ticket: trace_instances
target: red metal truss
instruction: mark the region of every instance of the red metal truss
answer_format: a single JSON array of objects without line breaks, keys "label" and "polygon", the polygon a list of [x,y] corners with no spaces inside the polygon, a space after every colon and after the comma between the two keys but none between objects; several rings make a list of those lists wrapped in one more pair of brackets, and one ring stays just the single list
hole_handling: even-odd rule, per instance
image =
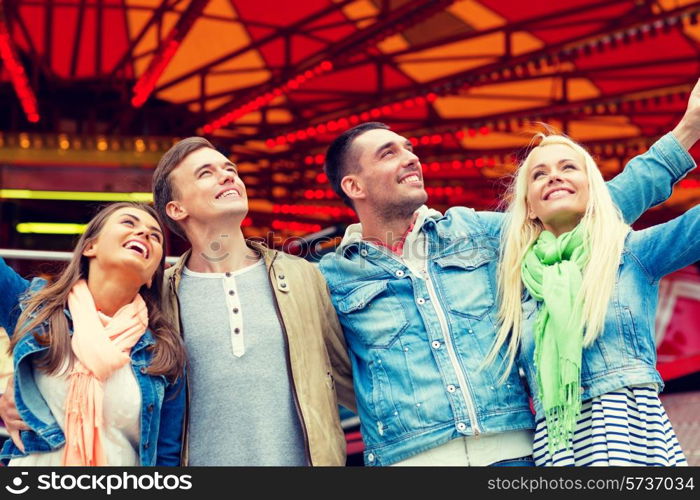
[{"label": "red metal truss", "polygon": [[182,41],[186,36],[194,23],[201,14],[210,0],[191,0],[191,2],[169,34],[162,42],[159,50],[153,57],[148,67],[135,84],[133,88],[133,96],[131,102],[134,107],[140,107],[144,104],[155,88],[156,83],[171,60],[177,51]]},{"label": "red metal truss", "polygon": [[[384,99],[367,99],[368,96],[356,95],[354,99],[348,100],[347,111],[338,110],[325,114],[315,114],[311,123],[300,120],[296,121],[297,128],[290,126],[276,129],[278,136],[266,138],[268,147],[278,144],[286,144],[308,139],[318,139],[323,133],[311,134],[307,133],[313,128],[327,130],[332,132],[361,121],[391,116],[417,100],[426,100],[430,96],[460,94],[464,88],[553,76],[557,76],[556,72],[540,72],[542,67],[557,65],[561,62],[572,62],[582,57],[615,49],[621,46],[636,43],[656,35],[656,30],[668,30],[682,27],[684,21],[696,23],[699,7],[695,4],[656,14],[642,14],[622,20],[610,26],[611,30],[602,32],[598,30],[550,44],[541,49],[516,56],[510,56],[495,62],[420,84],[413,84],[404,89],[396,89]],[[686,63],[697,68],[690,73],[696,76],[700,66],[700,61],[696,53],[681,60],[660,57],[654,60],[646,60],[641,66]],[[570,70],[570,77],[595,76],[597,67],[584,70]],[[615,71],[620,72],[636,65],[619,65],[599,70],[611,73]],[[461,39],[483,36],[485,32],[480,31],[472,34],[462,35]],[[518,28],[507,26],[506,31],[506,45],[509,36]],[[385,62],[389,65],[396,64],[396,55],[392,54]],[[542,19],[533,19],[533,23],[541,23]],[[674,83],[687,83],[688,78]]]},{"label": "red metal truss", "polygon": [[[291,78],[283,73],[265,84],[257,86],[251,93],[257,96],[246,95],[242,98],[235,98],[212,113],[216,118],[212,119],[203,127],[205,132],[210,133],[263,106],[278,96],[298,89],[303,84],[317,76],[323,75],[327,71],[318,71],[319,67],[326,65],[329,71],[336,65],[346,61],[352,61],[355,55],[372,47],[390,36],[424,21],[433,14],[443,10],[456,0],[415,0],[388,12],[367,27],[354,33],[337,43],[330,45],[328,49],[294,68],[295,76]],[[286,83],[279,84],[284,77],[288,79]],[[233,108],[233,112],[228,111]]]},{"label": "red metal truss", "polygon": [[[431,205],[441,210],[454,203],[492,209],[501,192],[493,186],[515,165],[512,156],[535,121],[547,122],[580,140],[605,162],[608,173],[675,125],[685,109],[688,89],[700,73],[700,32],[696,26],[700,0],[561,0],[557,2],[524,2],[516,0],[477,0],[461,3],[445,0],[304,0],[296,3],[271,0],[2,0],[6,18],[0,26],[0,81],[0,141],[6,154],[9,147],[51,163],[61,135],[70,135],[69,146],[56,151],[64,158],[84,158],[71,150],[124,157],[162,153],[175,139],[203,132],[239,165],[251,199],[252,229],[299,233],[353,219],[353,214],[342,208],[322,172],[326,146],[340,132],[362,121],[379,120],[413,141],[424,165]],[[39,118],[35,93],[41,97],[41,124],[29,126],[23,116]],[[150,182],[146,171],[133,186],[147,191]],[[678,191],[700,186],[696,173]],[[139,137],[139,149],[119,140],[126,137]],[[162,137],[163,146],[151,147],[153,136]],[[21,101],[23,113],[9,87],[11,82]]]},{"label": "red metal truss", "polygon": [[4,13],[4,1],[0,0],[0,58],[8,72],[14,89],[23,110],[28,121],[34,123],[38,122],[40,118],[36,96],[30,85],[26,72],[19,58],[7,25]]}]

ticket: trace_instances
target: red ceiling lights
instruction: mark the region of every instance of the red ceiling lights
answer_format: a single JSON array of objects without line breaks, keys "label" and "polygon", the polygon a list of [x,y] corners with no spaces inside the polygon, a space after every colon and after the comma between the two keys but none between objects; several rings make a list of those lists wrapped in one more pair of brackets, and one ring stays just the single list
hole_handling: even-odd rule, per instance
[{"label": "red ceiling lights", "polygon": [[321,154],[318,154],[314,155],[308,155],[304,157],[304,164],[308,166],[314,165],[324,165],[325,159],[325,155]]},{"label": "red ceiling lights", "polygon": [[206,133],[210,133],[235,121],[241,117],[259,109],[270,102],[278,96],[289,93],[290,90],[295,90],[308,81],[333,69],[333,64],[329,61],[323,61],[311,69],[297,75],[280,86],[275,88],[239,107],[204,125],[203,130]]},{"label": "red ceiling lights", "polygon": [[273,207],[273,213],[278,214],[312,216],[325,215],[338,218],[341,217],[355,217],[355,213],[351,208],[344,206],[314,205],[302,205],[276,204]]},{"label": "red ceiling lights", "polygon": [[425,95],[407,99],[358,113],[335,119],[322,123],[272,138],[268,138],[264,143],[270,148],[280,145],[289,144],[307,139],[328,132],[340,132],[359,123],[390,115],[405,108],[410,108],[434,102],[437,98],[437,94],[431,92]]},{"label": "red ceiling lights", "polygon": [[475,169],[480,169],[486,167],[495,167],[499,161],[494,157],[480,157],[463,160],[435,161],[427,162],[423,164],[423,169],[426,174],[450,171],[458,171]]},{"label": "red ceiling lights", "polygon": [[478,134],[483,135],[487,135],[491,132],[491,128],[487,126],[482,126],[478,128],[468,128],[466,131],[460,130],[453,132],[445,132],[440,134],[434,133],[420,136],[408,137],[413,146],[417,146],[421,145],[425,146],[430,145],[439,145],[448,140],[460,141],[468,135],[475,138]]},{"label": "red ceiling lights", "polygon": [[289,221],[273,220],[271,224],[272,229],[279,230],[286,230],[306,232],[311,233],[320,231],[323,227],[319,224],[315,224],[303,223],[293,221]]},{"label": "red ceiling lights", "polygon": [[317,199],[321,200],[324,199],[332,199],[336,198],[335,192],[331,189],[308,189],[304,191],[303,196],[306,199],[310,200]]},{"label": "red ceiling lights", "polygon": [[[467,136],[474,137],[478,135],[487,135],[491,132],[491,128],[487,126],[482,126],[478,128],[469,128],[466,130],[460,130],[453,132],[447,132],[440,134],[428,134],[420,136],[408,137],[413,146],[439,145],[447,141],[452,140],[459,142]],[[322,154],[306,155],[303,161],[305,165],[310,166],[316,165],[321,166],[325,164],[325,156]],[[327,178],[324,173],[320,173],[317,177],[317,182],[322,183],[327,182]],[[322,181],[318,179],[322,177]]]},{"label": "red ceiling lights", "polygon": [[131,101],[132,105],[137,108],[142,106],[148,99],[151,94],[154,90],[158,80],[174,56],[185,37],[189,32],[196,19],[201,15],[209,0],[192,0],[162,44],[159,51],[154,55],[148,67],[141,76],[134,86],[132,90],[134,94]]},{"label": "red ceiling lights", "polygon": [[0,16],[0,57],[9,73],[13,87],[20,101],[21,106],[29,122],[35,123],[39,121],[40,117],[38,111],[38,106],[36,97],[30,86],[25,70],[18,57],[6,25],[4,19]]},{"label": "red ceiling lights", "polygon": [[441,186],[437,187],[426,187],[426,191],[429,197],[434,198],[440,198],[456,196],[461,196],[467,191],[461,186]]}]

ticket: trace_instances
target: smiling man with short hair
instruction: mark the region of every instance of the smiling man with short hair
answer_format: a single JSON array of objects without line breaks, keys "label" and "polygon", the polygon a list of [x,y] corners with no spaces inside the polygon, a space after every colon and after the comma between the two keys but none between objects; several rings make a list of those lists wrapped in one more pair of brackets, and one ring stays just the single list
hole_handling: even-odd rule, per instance
[{"label": "smiling man with short hair", "polygon": [[188,352],[188,410],[183,451],[183,465],[345,465],[345,442],[338,415],[336,391],[342,404],[354,408],[350,368],[343,337],[322,276],[312,264],[245,239],[240,226],[248,211],[247,191],[235,165],[202,137],[193,137],[180,141],[163,156],[154,174],[155,207],[172,230],[188,239],[193,247],[167,272],[163,309],[181,330]]},{"label": "smiling man with short hair", "polygon": [[[505,383],[498,383],[507,354],[503,346],[493,364],[484,362],[496,338],[498,293],[496,276],[504,214],[453,206],[444,214],[425,206],[427,199],[420,162],[409,141],[382,123],[370,122],[358,125],[338,136],[326,152],[326,172],[333,190],[357,212],[360,223],[349,226],[337,250],[321,259],[321,269],[329,285],[350,353],[367,465],[531,465],[534,422],[525,385],[515,366],[506,376]],[[627,222],[636,220],[643,211],[667,199],[675,183],[696,165],[687,152],[700,133],[700,104],[696,90],[683,119],[673,132],[661,138],[648,152],[631,160],[623,172],[607,184],[612,196]]]}]

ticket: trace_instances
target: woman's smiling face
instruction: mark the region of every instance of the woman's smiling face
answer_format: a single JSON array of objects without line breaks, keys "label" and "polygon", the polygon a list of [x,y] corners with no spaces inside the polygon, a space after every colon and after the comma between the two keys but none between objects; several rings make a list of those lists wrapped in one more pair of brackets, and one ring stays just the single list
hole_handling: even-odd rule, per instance
[{"label": "woman's smiling face", "polygon": [[589,182],[584,159],[574,150],[563,144],[551,144],[535,148],[529,157],[527,177],[527,195],[528,215],[529,219],[538,219],[546,229],[558,235],[573,229],[583,217],[589,201]]},{"label": "woman's smiling face", "polygon": [[108,216],[97,236],[92,242],[88,243],[82,253],[87,257],[95,259],[97,264],[104,269],[113,269],[117,272],[128,273],[132,275],[143,284],[150,282],[161,261],[163,253],[163,233],[158,221],[145,211],[130,207],[125,207],[117,210]]}]

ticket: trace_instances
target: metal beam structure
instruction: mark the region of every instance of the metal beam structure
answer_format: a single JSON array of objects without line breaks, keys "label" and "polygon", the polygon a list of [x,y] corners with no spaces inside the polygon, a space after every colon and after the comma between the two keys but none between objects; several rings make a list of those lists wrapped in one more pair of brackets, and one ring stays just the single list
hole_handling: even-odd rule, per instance
[{"label": "metal beam structure", "polygon": [[32,123],[38,122],[40,118],[36,96],[29,82],[28,76],[23,64],[18,55],[17,50],[9,29],[5,12],[5,0],[0,0],[0,58],[5,68],[8,72],[16,95],[19,100],[27,120]]},{"label": "metal beam structure", "polygon": [[190,4],[181,15],[177,23],[171,30],[167,36],[160,45],[159,49],[153,56],[147,68],[133,86],[133,96],[130,103],[135,107],[141,107],[149,97],[155,88],[156,83],[177,51],[180,45],[189,32],[191,28],[208,4],[210,0],[191,0]]},{"label": "metal beam structure", "polygon": [[[567,133],[609,125],[605,134],[592,133],[583,140],[599,158],[618,166],[672,127],[683,112],[687,93],[700,72],[700,33],[697,28],[700,0],[674,3],[651,0],[593,0],[587,3],[562,1],[529,7],[486,0],[475,0],[467,7],[453,0],[390,1],[386,0],[309,0],[296,4],[257,0],[152,0],[146,3],[129,0],[0,0],[8,50],[3,51],[0,84],[34,97],[17,100],[11,92],[0,92],[0,141],[3,181],[50,189],[52,180],[39,172],[54,170],[56,185],[67,191],[85,168],[85,189],[147,191],[150,172],[161,153],[180,137],[204,134],[239,164],[251,197],[252,229],[261,234],[275,227],[298,235],[291,222],[305,228],[352,221],[353,216],[330,191],[322,171],[324,149],[336,134],[363,120],[384,121],[415,142],[424,163],[430,199],[439,209],[455,202],[490,208],[498,198],[497,177],[513,167],[512,155],[533,123],[550,120]],[[12,217],[40,211],[39,201],[1,200],[0,210],[9,206]],[[66,213],[80,213],[72,206]]]}]

